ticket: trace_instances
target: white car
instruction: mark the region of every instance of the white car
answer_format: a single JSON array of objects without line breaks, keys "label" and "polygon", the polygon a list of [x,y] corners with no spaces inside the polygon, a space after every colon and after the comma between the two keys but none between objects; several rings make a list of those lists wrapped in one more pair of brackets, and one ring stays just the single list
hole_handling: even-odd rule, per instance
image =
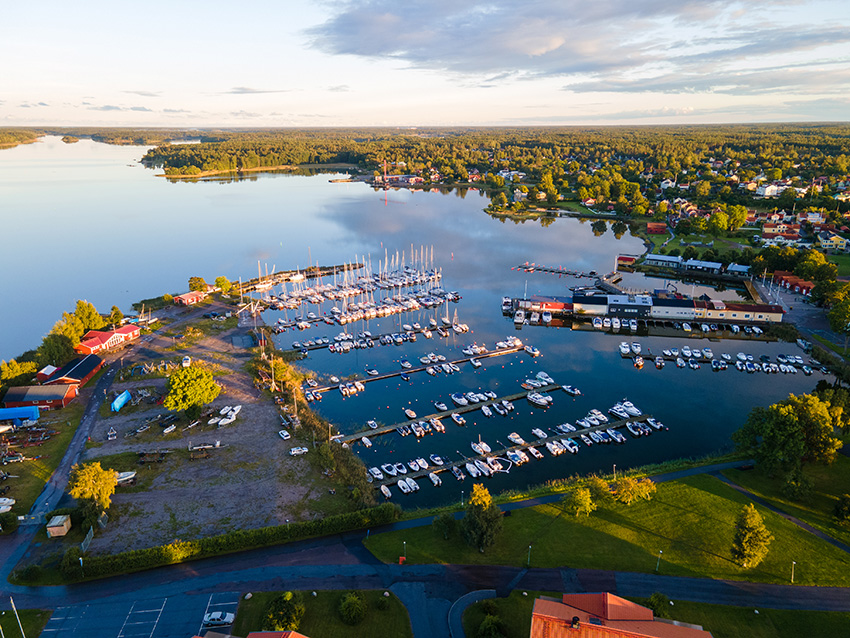
[{"label": "white car", "polygon": [[286,430],[285,429],[279,431],[279,436],[284,440],[289,440],[291,437],[290,433]]},{"label": "white car", "polygon": [[308,448],[304,447],[295,447],[290,450],[290,455],[295,456],[306,454],[308,452]]},{"label": "white car", "polygon": [[203,625],[207,627],[216,626],[232,625],[235,617],[233,613],[228,613],[219,611],[205,614],[203,621]]}]

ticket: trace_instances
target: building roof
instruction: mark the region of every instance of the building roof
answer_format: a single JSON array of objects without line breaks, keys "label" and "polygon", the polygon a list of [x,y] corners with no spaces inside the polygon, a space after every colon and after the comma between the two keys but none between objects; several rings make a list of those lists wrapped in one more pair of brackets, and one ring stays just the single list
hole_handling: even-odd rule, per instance
[{"label": "building roof", "polygon": [[182,300],[199,299],[203,299],[206,297],[206,293],[201,291],[192,291],[174,296],[174,300],[180,299]]},{"label": "building roof", "polygon": [[607,305],[608,301],[608,296],[604,294],[595,294],[591,295],[582,293],[575,293],[573,296],[573,304],[596,305]]},{"label": "building roof", "polygon": [[56,383],[62,380],[80,381],[88,376],[102,364],[103,360],[99,357],[92,354],[81,357],[77,357],[55,372],[45,383],[48,384]]},{"label": "building roof", "polygon": [[781,305],[754,304],[746,304],[727,302],[726,307],[727,310],[742,311],[747,311],[755,313],[774,313],[784,314],[785,312]]},{"label": "building roof", "polygon": [[39,408],[36,406],[23,406],[25,407],[4,408],[0,408],[0,421],[20,419],[37,420],[39,417]]},{"label": "building roof", "polygon": [[727,272],[735,272],[748,273],[750,270],[750,266],[732,263],[726,268]]},{"label": "building roof", "polygon": [[720,269],[723,265],[719,262],[715,262],[698,260],[694,259],[689,259],[683,264],[687,267],[690,267],[708,269]]},{"label": "building roof", "polygon": [[276,631],[267,631],[263,632],[252,632],[248,634],[248,638],[308,638],[308,637],[296,631],[284,631],[280,632]]},{"label": "building roof", "polygon": [[71,384],[64,384],[62,385],[28,386],[20,386],[12,387],[8,390],[3,398],[3,403],[18,402],[45,401],[63,401],[69,393],[75,393],[75,385]]},{"label": "building roof", "polygon": [[691,299],[663,298],[655,297],[653,300],[653,306],[692,308],[694,307],[694,301]]},{"label": "building roof", "polygon": [[609,305],[611,304],[628,305],[626,304],[645,306],[652,306],[652,298],[648,295],[608,295],[608,301]]},{"label": "building roof", "polygon": [[[576,638],[604,636],[619,636],[657,638],[706,638],[712,635],[700,628],[655,620],[651,610],[609,593],[605,592],[586,594],[565,594],[561,601],[543,598],[535,600],[532,618],[531,638]],[[577,630],[572,627],[574,620],[579,624]]]},{"label": "building roof", "polygon": [[681,263],[683,258],[679,256],[675,256],[656,254],[650,254],[646,256],[646,260],[650,260],[657,261],[675,263]]}]

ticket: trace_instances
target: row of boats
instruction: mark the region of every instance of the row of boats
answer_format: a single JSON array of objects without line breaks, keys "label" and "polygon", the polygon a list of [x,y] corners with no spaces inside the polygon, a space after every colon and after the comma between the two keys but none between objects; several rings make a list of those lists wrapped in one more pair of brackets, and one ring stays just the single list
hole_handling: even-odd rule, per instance
[{"label": "row of boats", "polygon": [[[228,425],[234,422],[242,407],[240,404],[235,406],[225,406],[219,411],[219,415],[214,416],[208,420],[208,425],[218,425],[219,427]],[[174,425],[168,427],[171,427],[173,432]]]},{"label": "row of boats", "polygon": [[[638,331],[638,323],[637,319],[621,319],[617,317],[594,317],[592,321],[593,327],[598,330],[610,330],[617,332],[623,329],[627,329],[634,333]],[[746,335],[759,335],[763,334],[763,330],[758,326],[729,324],[726,328],[734,334],[739,334],[743,331]],[[701,323],[698,327],[702,333],[707,334],[720,331],[722,329],[716,324],[710,323]],[[674,328],[690,333],[694,331],[694,327],[688,322],[674,322]]]}]

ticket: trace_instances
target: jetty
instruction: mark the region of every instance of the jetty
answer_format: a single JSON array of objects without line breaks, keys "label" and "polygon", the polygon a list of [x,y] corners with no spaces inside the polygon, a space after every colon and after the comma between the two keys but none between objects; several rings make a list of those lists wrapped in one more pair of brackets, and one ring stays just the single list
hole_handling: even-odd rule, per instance
[{"label": "jetty", "polygon": [[553,267],[537,264],[525,262],[526,263],[511,267],[511,270],[522,271],[529,273],[537,272],[562,276],[568,276],[576,278],[596,278],[598,274],[594,271],[587,272],[569,269],[562,266]]}]

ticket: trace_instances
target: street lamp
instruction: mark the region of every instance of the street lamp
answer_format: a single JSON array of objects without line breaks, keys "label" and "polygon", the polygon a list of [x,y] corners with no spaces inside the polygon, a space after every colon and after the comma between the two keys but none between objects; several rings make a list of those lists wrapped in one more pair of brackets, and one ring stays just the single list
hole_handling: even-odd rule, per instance
[{"label": "street lamp", "polygon": [[791,580],[792,585],[794,582],[794,573],[795,569],[796,561],[792,561]]},{"label": "street lamp", "polygon": [[656,568],[656,570],[654,571],[658,572],[660,567],[660,560],[663,552],[661,551],[663,550],[659,550],[658,554],[658,558]]},{"label": "street lamp", "polygon": [[528,552],[527,567],[530,567],[530,556],[532,547],[531,543],[528,547]]},{"label": "street lamp", "polygon": [[406,541],[403,541],[403,555],[406,562]]},{"label": "street lamp", "polygon": [[461,490],[461,505],[463,508],[464,504],[464,492],[465,491]]},{"label": "street lamp", "polygon": [[616,480],[616,464],[613,464],[613,475],[615,482]]}]

